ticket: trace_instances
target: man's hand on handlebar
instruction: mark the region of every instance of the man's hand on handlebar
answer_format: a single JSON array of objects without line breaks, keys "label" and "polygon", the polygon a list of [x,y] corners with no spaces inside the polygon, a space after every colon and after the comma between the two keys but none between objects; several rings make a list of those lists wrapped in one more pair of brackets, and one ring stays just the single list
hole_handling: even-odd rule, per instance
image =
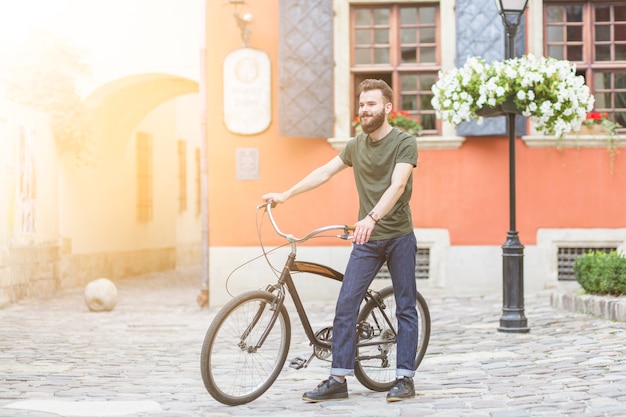
[{"label": "man's hand on handlebar", "polygon": [[362,244],[368,241],[371,235],[373,229],[376,223],[367,215],[365,218],[359,221],[355,224],[355,228],[353,233],[354,239],[355,244]]},{"label": "man's hand on handlebar", "polygon": [[274,193],[268,193],[262,196],[262,199],[266,202],[272,201],[272,207],[276,207],[276,204],[283,203],[287,200],[285,198],[283,193],[278,193],[272,192]]}]

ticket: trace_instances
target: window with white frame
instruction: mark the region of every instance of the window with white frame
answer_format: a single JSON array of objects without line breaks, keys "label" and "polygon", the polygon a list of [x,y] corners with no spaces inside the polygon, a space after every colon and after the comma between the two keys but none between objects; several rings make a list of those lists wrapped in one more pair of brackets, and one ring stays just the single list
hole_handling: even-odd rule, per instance
[{"label": "window with white frame", "polygon": [[544,54],[555,58],[568,60],[576,64],[578,73],[584,76],[595,97],[595,111],[608,114],[610,119],[626,127],[626,1],[578,1],[574,0],[562,1],[544,1]]},{"label": "window with white frame", "polygon": [[350,12],[351,42],[351,79],[355,94],[353,98],[353,117],[356,116],[358,104],[357,89],[360,82],[368,78],[377,78],[385,80],[394,90],[393,106],[397,110],[404,110],[419,120],[423,127],[423,134],[437,134],[438,126],[431,103],[432,95],[431,87],[435,82],[440,69],[439,30],[439,3],[392,3],[361,5],[352,5]]}]

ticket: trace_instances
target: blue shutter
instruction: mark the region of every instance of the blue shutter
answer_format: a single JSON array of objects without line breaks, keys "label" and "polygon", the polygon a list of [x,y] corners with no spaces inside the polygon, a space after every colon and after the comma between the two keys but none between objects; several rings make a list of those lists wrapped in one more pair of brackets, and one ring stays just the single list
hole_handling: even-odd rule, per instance
[{"label": "blue shutter", "polygon": [[280,0],[279,41],[279,134],[284,136],[305,137],[332,137],[334,130],[333,80],[334,61],[333,56],[333,15],[332,0]]},{"label": "blue shutter", "polygon": [[[480,56],[488,62],[503,60],[505,56],[505,34],[503,25],[494,0],[457,0],[456,7],[457,20],[456,25],[457,32],[455,61],[457,67],[463,66],[469,56]],[[484,118],[483,124],[479,125],[475,122],[463,123],[457,127],[457,134],[463,136],[497,136],[506,134],[506,117],[498,117],[494,118]],[[523,18],[516,39],[516,55],[520,56],[526,54],[525,27],[525,22]],[[522,116],[518,116],[516,122],[516,135],[524,135],[526,130],[525,120]]]}]

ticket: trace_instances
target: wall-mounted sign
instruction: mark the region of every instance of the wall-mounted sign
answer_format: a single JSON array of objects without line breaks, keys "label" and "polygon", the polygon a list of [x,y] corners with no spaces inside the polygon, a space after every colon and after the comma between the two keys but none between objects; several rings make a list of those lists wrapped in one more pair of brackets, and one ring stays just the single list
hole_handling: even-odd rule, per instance
[{"label": "wall-mounted sign", "polygon": [[269,127],[271,120],[271,81],[270,58],[264,51],[248,48],[242,48],[231,53],[227,56],[224,62],[224,119],[227,129],[234,133],[248,135],[260,133]]},{"label": "wall-mounted sign", "polygon": [[256,148],[238,148],[236,151],[236,162],[237,170],[236,168],[237,180],[259,180],[259,150]]}]

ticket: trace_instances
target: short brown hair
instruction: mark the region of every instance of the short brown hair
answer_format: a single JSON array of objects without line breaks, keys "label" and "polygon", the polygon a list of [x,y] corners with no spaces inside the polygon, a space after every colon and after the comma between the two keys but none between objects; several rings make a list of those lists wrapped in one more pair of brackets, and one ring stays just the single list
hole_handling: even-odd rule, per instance
[{"label": "short brown hair", "polygon": [[393,92],[391,88],[385,81],[378,79],[366,79],[359,84],[359,93],[371,90],[375,90],[377,89],[381,90],[383,96],[387,102],[392,102],[393,96]]}]

